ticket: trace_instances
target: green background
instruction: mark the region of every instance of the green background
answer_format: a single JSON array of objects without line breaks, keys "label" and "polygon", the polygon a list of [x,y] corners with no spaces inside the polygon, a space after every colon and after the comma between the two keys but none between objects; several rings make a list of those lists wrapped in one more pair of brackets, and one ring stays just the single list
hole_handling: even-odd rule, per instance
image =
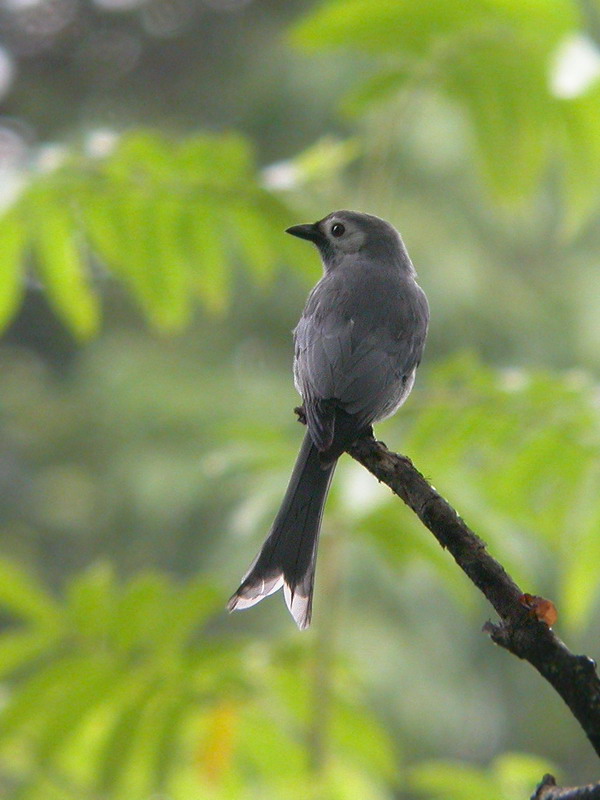
[{"label": "green background", "polygon": [[9,0],[1,5],[0,86],[0,324],[0,796],[22,800],[278,800],[283,797],[322,800],[522,800],[548,770],[562,782],[579,784],[598,779],[597,758],[565,706],[530,666],[495,648],[480,629],[492,611],[419,522],[363,469],[342,458],[323,520],[313,628],[298,633],[279,594],[246,613],[227,616],[224,605],[262,540],[278,507],[302,434],[294,416],[291,331],[320,268],[316,251],[282,233],[288,225],[318,219],[336,208],[355,208],[386,217],[401,231],[431,305],[430,337],[413,394],[398,416],[376,430],[391,449],[406,453],[483,539],[525,591],[554,599],[560,615],[556,630],[573,650],[598,658],[600,549],[600,278],[600,8],[594,0],[341,0],[319,3],[231,0]]}]

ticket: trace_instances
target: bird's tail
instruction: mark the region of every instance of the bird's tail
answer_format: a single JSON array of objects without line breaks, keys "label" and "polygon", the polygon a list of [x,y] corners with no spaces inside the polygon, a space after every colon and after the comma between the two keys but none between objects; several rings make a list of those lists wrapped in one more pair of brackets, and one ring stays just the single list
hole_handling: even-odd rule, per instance
[{"label": "bird's tail", "polygon": [[244,577],[240,586],[228,603],[228,610],[245,609],[257,603],[283,586],[286,603],[299,628],[304,629],[310,624],[317,549],[322,515],[336,461],[323,466],[318,453],[307,430],[283,501],[269,535],[257,557]]}]

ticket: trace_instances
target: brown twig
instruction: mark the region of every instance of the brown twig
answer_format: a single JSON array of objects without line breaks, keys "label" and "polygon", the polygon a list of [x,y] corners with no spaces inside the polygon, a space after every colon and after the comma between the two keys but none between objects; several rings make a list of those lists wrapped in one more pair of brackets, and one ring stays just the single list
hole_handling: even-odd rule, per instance
[{"label": "brown twig", "polygon": [[[429,484],[408,458],[389,451],[385,445],[370,436],[358,440],[348,451],[350,455],[384,483],[410,507],[443,547],[449,551],[459,566],[487,598],[501,618],[498,624],[487,623],[484,628],[495,643],[532,664],[560,695],[581,725],[594,749],[600,756],[600,682],[594,661],[587,656],[572,654],[548,625],[539,619],[523,601],[524,594],[499,563],[487,552],[485,545],[441,495]],[[538,800],[557,800],[559,795],[539,795]],[[600,796],[595,794],[582,794],[589,800]]]},{"label": "brown twig", "polygon": [[529,800],[600,800],[600,783],[591,784],[579,787],[558,787],[554,778],[552,775],[545,775]]}]

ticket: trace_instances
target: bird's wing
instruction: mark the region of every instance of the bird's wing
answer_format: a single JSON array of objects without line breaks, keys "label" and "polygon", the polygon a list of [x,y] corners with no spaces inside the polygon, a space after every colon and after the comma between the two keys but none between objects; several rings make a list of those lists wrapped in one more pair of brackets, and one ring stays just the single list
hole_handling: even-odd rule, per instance
[{"label": "bird's wing", "polygon": [[394,337],[387,328],[364,331],[352,319],[342,320],[331,315],[317,326],[311,319],[301,321],[296,331],[296,348],[295,373],[297,388],[303,396],[309,428],[318,448],[326,449],[333,439],[334,409],[336,405],[357,418],[357,425],[367,425],[391,412],[396,408],[410,389],[414,372],[421,354],[422,344],[417,337]]},{"label": "bird's wing", "polygon": [[357,431],[393,413],[409,393],[422,352],[427,331],[428,311],[425,295],[411,277],[374,274],[367,266],[359,263],[355,269],[344,274],[327,274],[309,296],[304,313],[295,331],[295,379],[297,388],[303,397],[309,429],[319,450],[327,449],[335,434],[335,408],[340,408],[355,419]]}]

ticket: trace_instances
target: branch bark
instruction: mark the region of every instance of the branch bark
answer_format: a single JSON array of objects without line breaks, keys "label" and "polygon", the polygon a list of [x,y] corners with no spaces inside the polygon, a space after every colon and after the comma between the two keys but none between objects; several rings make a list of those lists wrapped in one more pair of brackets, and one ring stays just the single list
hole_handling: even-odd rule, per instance
[{"label": "branch bark", "polygon": [[545,775],[529,800],[600,800],[600,783],[591,784],[579,787],[558,787],[553,776],[549,775]]},{"label": "branch bark", "polygon": [[[465,523],[451,506],[425,479],[408,458],[389,451],[384,444],[369,436],[360,439],[348,450],[349,454],[389,488],[409,506],[445,549],[449,551],[459,566],[491,603],[501,619],[497,624],[486,623],[484,629],[495,643],[528,662],[553,686],[579,722],[596,753],[600,756],[600,682],[594,661],[589,656],[572,654],[546,623],[540,620],[524,602],[522,591],[496,560],[487,551],[484,543]],[[541,794],[535,795],[536,800],[567,800],[600,798],[600,787],[582,787],[578,789],[560,790],[553,784],[548,783],[537,787]],[[551,787],[555,792],[584,792],[579,795],[550,793]]]}]

